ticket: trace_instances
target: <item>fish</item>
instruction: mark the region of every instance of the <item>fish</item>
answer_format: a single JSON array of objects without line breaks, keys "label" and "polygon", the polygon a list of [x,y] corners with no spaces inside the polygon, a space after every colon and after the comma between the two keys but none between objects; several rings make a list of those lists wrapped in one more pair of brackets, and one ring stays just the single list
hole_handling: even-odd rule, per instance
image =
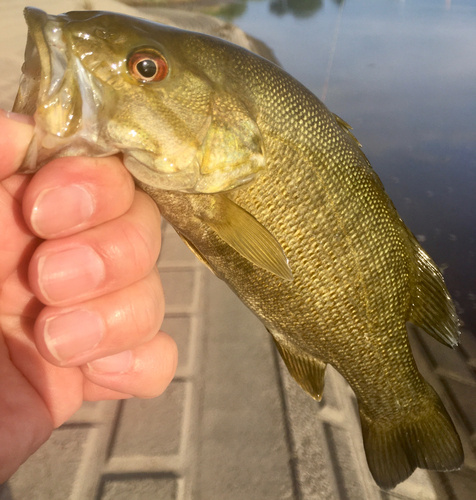
[{"label": "fish", "polygon": [[164,216],[195,255],[253,311],[269,331],[292,378],[317,401],[322,398],[327,363],[342,374],[356,394],[368,466],[378,486],[389,490],[410,476],[417,467],[447,472],[460,468],[464,460],[462,444],[453,423],[437,393],[418,371],[409,345],[407,324],[411,323],[450,348],[459,342],[459,321],[440,271],[404,224],[346,122],[329,111],[315,95],[274,63],[224,40],[123,15],[98,11],[74,12],[53,16],[33,7],[25,10],[28,34],[23,71],[13,111],[35,116],[35,133],[20,171],[31,174],[51,159],[62,156],[105,156],[119,153],[138,186],[151,196]]}]

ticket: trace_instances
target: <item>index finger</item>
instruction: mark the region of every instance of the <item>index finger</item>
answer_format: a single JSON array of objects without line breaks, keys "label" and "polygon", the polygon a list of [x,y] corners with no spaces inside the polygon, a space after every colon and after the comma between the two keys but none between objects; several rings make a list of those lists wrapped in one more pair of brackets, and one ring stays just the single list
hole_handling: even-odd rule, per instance
[{"label": "index finger", "polygon": [[4,111],[0,109],[0,182],[14,174],[20,166],[25,156],[34,132],[34,122],[32,117]]}]

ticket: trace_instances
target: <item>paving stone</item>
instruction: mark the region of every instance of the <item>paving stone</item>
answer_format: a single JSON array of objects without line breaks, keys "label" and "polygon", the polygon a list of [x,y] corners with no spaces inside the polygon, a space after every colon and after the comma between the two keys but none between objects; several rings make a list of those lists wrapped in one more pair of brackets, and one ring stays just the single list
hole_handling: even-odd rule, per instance
[{"label": "paving stone", "polygon": [[197,500],[227,499],[240,500],[285,500],[293,498],[293,489],[284,419],[280,395],[280,389],[269,335],[261,324],[245,307],[223,283],[207,272],[205,276],[204,324],[206,325],[207,339],[203,363],[204,369],[198,456],[197,483],[192,497]]},{"label": "paving stone", "polygon": [[160,262],[169,265],[172,263],[195,263],[196,257],[181,239],[173,228],[167,223],[163,233],[163,240],[160,255]]},{"label": "paving stone", "polygon": [[458,349],[450,349],[423,332],[417,331],[416,337],[424,349],[428,358],[432,363],[432,364],[440,373],[450,375],[461,380],[465,380],[472,383],[476,383],[473,374],[462,357]]},{"label": "paving stone", "polygon": [[95,402],[85,401],[80,408],[67,422],[67,424],[91,424],[97,422],[102,422],[104,417],[104,402],[100,401]]},{"label": "paving stone", "polygon": [[[280,359],[280,365],[286,399],[286,410],[288,415],[294,452],[296,456],[296,473],[298,478],[299,496],[307,500],[320,498],[339,499],[339,488],[333,468],[332,454],[327,445],[327,439],[325,425],[318,417],[320,413],[320,403],[314,400],[303,391],[289,374]],[[329,375],[333,370],[328,368],[326,375],[326,384],[328,383]],[[330,393],[328,385],[324,390]]]},{"label": "paving stone", "polygon": [[352,445],[352,440],[347,429],[333,426],[325,423],[324,428],[326,436],[326,442],[333,465],[333,471],[335,475],[339,497],[340,500],[353,500],[356,498],[366,498],[366,489],[362,480],[361,467]]},{"label": "paving stone", "polygon": [[8,482],[10,498],[14,500],[65,500],[72,494],[77,471],[80,467],[89,434],[93,429],[88,426],[81,426],[77,427],[65,426],[54,431],[50,439],[33,455]]},{"label": "paving stone", "polygon": [[450,395],[454,405],[459,412],[470,434],[474,435],[476,432],[476,400],[475,393],[476,395],[475,386],[467,384],[448,378],[443,378],[442,382]]},{"label": "paving stone", "polygon": [[125,400],[120,411],[116,434],[112,448],[111,457],[133,457],[138,455],[148,457],[167,455],[175,455],[179,453],[182,428],[182,422],[186,383],[182,382],[173,382],[164,394],[157,398],[146,400],[135,399]]},{"label": "paving stone", "polygon": [[473,369],[473,374],[475,373],[476,367],[476,337],[469,332],[463,332],[460,338],[460,347],[464,354],[465,354],[466,358]]},{"label": "paving stone", "polygon": [[450,473],[446,475],[446,479],[452,487],[454,494],[454,498],[458,500],[474,500],[476,497],[476,474],[472,473],[454,472],[456,473]]},{"label": "paving stone", "polygon": [[326,367],[325,384],[322,400],[316,405],[317,411],[324,414],[330,410],[341,412],[344,404],[344,398],[346,398],[353,393],[344,378],[335,370],[331,367]]},{"label": "paving stone", "polygon": [[10,484],[7,482],[8,483],[1,484],[0,487],[0,500],[14,500],[13,496],[12,498],[12,493],[10,488]]},{"label": "paving stone", "polygon": [[160,275],[165,293],[165,299],[167,308],[176,310],[178,308],[186,309],[192,307],[194,295],[195,275],[194,268],[188,269],[161,269]]},{"label": "paving stone", "polygon": [[177,495],[177,480],[174,478],[148,477],[128,477],[128,475],[114,479],[106,479],[102,487],[102,493],[100,498],[102,500],[175,500]]},{"label": "paving stone", "polygon": [[417,468],[414,473],[405,481],[397,486],[391,493],[391,498],[399,498],[419,500],[449,500],[439,479],[438,474]]},{"label": "paving stone", "polygon": [[167,332],[174,340],[177,344],[179,356],[178,363],[178,370],[179,372],[186,369],[189,365],[191,354],[189,351],[192,346],[190,340],[191,331],[192,325],[191,326],[192,318],[188,315],[170,315],[166,314],[160,330]]}]

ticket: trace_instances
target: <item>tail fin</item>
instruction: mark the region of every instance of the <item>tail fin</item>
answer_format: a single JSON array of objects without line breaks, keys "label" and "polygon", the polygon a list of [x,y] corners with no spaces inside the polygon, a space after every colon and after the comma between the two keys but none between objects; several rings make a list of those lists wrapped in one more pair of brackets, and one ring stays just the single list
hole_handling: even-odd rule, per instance
[{"label": "tail fin", "polygon": [[405,418],[393,422],[386,419],[382,421],[370,419],[360,410],[361,423],[365,450],[369,468],[377,484],[384,489],[390,489],[406,479],[412,474],[416,467],[441,471],[449,471],[458,469],[463,465],[464,457],[461,441],[449,416],[441,401],[432,388],[428,384],[429,394],[428,399],[422,403],[420,412],[408,412]]}]

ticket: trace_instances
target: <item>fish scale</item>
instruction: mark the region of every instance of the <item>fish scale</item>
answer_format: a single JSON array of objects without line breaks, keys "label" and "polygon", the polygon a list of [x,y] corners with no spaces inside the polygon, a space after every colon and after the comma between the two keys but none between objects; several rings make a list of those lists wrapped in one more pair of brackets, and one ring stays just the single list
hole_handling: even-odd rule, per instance
[{"label": "fish scale", "polygon": [[[293,378],[316,399],[323,397],[325,366],[329,362],[345,377],[357,396],[368,465],[378,485],[389,489],[407,478],[416,467],[447,471],[459,468],[464,460],[459,436],[438,396],[417,370],[409,344],[405,323],[411,321],[448,346],[458,344],[458,321],[440,272],[401,220],[346,122],[334,115],[309,91],[277,66],[245,50],[218,39],[116,14],[75,12],[53,17],[30,7],[25,11],[29,30],[25,69],[14,111],[32,113],[38,108],[47,119],[55,110],[55,102],[48,102],[48,85],[53,86],[62,75],[50,76],[49,57],[60,57],[48,45],[48,32],[61,29],[65,58],[79,75],[69,73],[63,84],[74,100],[77,86],[94,84],[94,93],[80,88],[86,100],[93,94],[95,100],[75,107],[77,131],[58,141],[45,118],[37,128],[22,170],[32,172],[54,157],[81,154],[123,154],[125,164],[140,187],[154,199],[163,214],[194,253],[264,322]],[[168,68],[158,81],[143,81],[130,69],[131,61],[142,60],[146,49],[151,65],[157,53]],[[100,136],[91,137],[79,118],[96,105],[96,128]],[[41,77],[33,75],[41,67]]]}]

